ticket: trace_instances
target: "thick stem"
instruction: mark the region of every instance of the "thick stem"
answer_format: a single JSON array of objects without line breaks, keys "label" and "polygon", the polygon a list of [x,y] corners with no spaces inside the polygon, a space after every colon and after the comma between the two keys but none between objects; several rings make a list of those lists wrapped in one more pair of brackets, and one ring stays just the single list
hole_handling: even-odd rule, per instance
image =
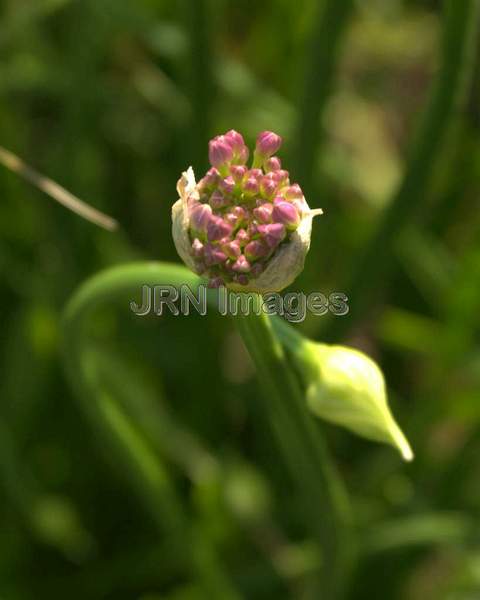
[{"label": "thick stem", "polygon": [[321,579],[321,597],[325,600],[339,600],[345,594],[352,560],[352,537],[346,495],[331,460],[318,428],[308,413],[303,392],[295,375],[274,332],[269,318],[264,314],[235,317],[235,321],[258,370],[259,381],[264,390],[261,399],[265,419],[270,422],[285,461],[294,479],[304,495],[305,506],[308,511],[308,520],[319,541],[322,550]]}]

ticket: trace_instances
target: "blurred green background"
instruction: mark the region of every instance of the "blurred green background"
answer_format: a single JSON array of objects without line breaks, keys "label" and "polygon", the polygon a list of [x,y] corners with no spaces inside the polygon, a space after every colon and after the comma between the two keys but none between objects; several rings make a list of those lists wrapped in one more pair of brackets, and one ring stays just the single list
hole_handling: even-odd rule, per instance
[{"label": "blurred green background", "polygon": [[[305,190],[310,207],[322,207],[326,215],[316,219],[306,269],[291,289],[348,293],[350,310],[348,317],[310,317],[298,328],[314,339],[355,345],[377,359],[386,374],[391,405],[417,456],[406,466],[392,449],[361,440],[332,426],[321,426],[351,497],[358,538],[358,563],[350,578],[348,599],[469,600],[480,598],[480,73],[479,48],[472,28],[478,16],[476,0],[441,3],[433,0],[264,0],[0,0],[0,143],[83,199],[118,219],[122,230],[109,234],[72,214],[4,168],[0,169],[0,413],[0,600],[192,600],[212,597],[184,564],[190,542],[144,503],[135,468],[126,468],[121,450],[92,427],[74,400],[63,371],[60,350],[62,309],[78,284],[102,268],[140,258],[179,262],[170,235],[170,210],[179,173],[191,164],[198,174],[206,169],[208,138],[234,127],[252,144],[258,131],[271,128],[285,138],[282,161]],[[301,498],[258,411],[258,389],[253,368],[231,321],[226,318],[135,318],[125,301],[96,316],[94,334],[103,375],[128,409],[128,418],[114,421],[133,446],[151,448],[151,476],[168,478],[198,540],[196,554],[206,573],[215,553],[228,584],[224,599],[323,598],[311,589],[321,557],[303,513]]]}]

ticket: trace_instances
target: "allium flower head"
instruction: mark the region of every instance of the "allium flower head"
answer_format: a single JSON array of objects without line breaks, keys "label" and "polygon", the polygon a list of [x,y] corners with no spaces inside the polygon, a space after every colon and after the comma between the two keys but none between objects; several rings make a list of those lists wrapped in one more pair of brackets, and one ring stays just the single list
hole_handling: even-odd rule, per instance
[{"label": "allium flower head", "polygon": [[173,235],[178,254],[190,269],[208,278],[210,287],[226,286],[235,290],[265,292],[281,290],[292,282],[301,271],[310,245],[312,217],[322,213],[320,209],[310,210],[298,183],[291,184],[288,171],[282,169],[280,159],[274,155],[283,141],[276,133],[265,131],[258,136],[251,169],[246,164],[250,153],[241,134],[232,130],[213,139],[209,142],[209,157],[212,167],[197,185],[192,167],[183,173],[177,185],[180,198],[172,207]]}]

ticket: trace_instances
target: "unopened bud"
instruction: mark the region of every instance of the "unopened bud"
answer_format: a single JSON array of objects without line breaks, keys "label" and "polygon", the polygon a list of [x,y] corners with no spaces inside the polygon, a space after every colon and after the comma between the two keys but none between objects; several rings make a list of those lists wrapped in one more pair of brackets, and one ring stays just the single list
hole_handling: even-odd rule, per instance
[{"label": "unopened bud", "polygon": [[230,259],[235,260],[241,255],[241,248],[240,244],[238,240],[233,240],[221,246],[223,251]]},{"label": "unopened bud", "polygon": [[211,195],[209,201],[210,206],[214,211],[229,205],[229,201],[221,191],[217,189]]},{"label": "unopened bud", "polygon": [[260,240],[253,240],[245,246],[244,253],[245,256],[248,260],[253,261],[266,256],[270,251],[270,249],[267,244],[266,244]]},{"label": "unopened bud", "polygon": [[259,184],[257,179],[253,177],[249,177],[246,181],[244,185],[244,192],[250,196],[252,196],[259,193]]},{"label": "unopened bud", "polygon": [[198,203],[191,209],[190,214],[190,227],[195,231],[201,233],[205,233],[209,222],[212,216],[212,210],[210,206],[206,204],[202,204]]},{"label": "unopened bud", "polygon": [[277,185],[275,181],[267,175],[261,180],[260,189],[262,195],[268,198],[272,197],[275,192],[277,188]]},{"label": "unopened bud", "polygon": [[236,151],[243,146],[245,146],[244,138],[240,133],[235,130],[231,129],[224,135],[225,138],[232,147],[234,151]]},{"label": "unopened bud", "polygon": [[250,271],[251,266],[249,262],[244,255],[240,255],[235,262],[232,267],[233,270],[238,273],[246,273]]},{"label": "unopened bud", "polygon": [[270,157],[278,151],[282,143],[282,138],[278,135],[272,132],[268,131],[264,131],[258,135],[257,139],[255,152],[259,155],[263,157],[264,159]]},{"label": "unopened bud", "polygon": [[281,170],[281,162],[279,158],[275,156],[272,156],[265,161],[264,165],[266,172],[276,171]]},{"label": "unopened bud", "polygon": [[306,403],[316,415],[330,422],[344,427],[365,438],[379,442],[384,442],[397,448],[406,461],[413,460],[413,453],[408,441],[395,420],[388,404],[384,377],[379,367],[373,360],[363,353],[348,347],[315,343],[302,336],[284,336],[285,324],[277,320],[273,325],[288,350],[306,391]]},{"label": "unopened bud", "polygon": [[220,180],[219,185],[220,189],[226,194],[229,195],[233,193],[235,186],[235,182],[232,176],[229,176],[224,179]]},{"label": "unopened bud", "polygon": [[247,218],[248,216],[249,211],[243,207],[241,206],[236,206],[232,208],[232,213],[240,219],[243,220]]},{"label": "unopened bud", "polygon": [[300,222],[300,216],[296,208],[291,203],[283,201],[284,202],[275,202],[273,206],[272,215],[272,220],[276,223],[283,223],[287,229],[292,231],[296,229]]},{"label": "unopened bud", "polygon": [[240,183],[243,180],[247,173],[247,169],[248,168],[243,165],[233,165],[230,167],[230,171],[231,175],[236,183]]},{"label": "unopened bud", "polygon": [[211,266],[223,263],[227,260],[227,255],[218,248],[212,244],[206,244],[204,248],[204,253],[205,263],[207,266]]},{"label": "unopened bud", "polygon": [[238,230],[237,234],[235,239],[242,245],[247,244],[250,239],[250,237],[245,229],[244,230],[243,228]]},{"label": "unopened bud", "polygon": [[233,151],[231,145],[225,140],[225,136],[218,136],[209,142],[209,158],[210,164],[214,167],[221,167],[233,159]]},{"label": "unopened bud", "polygon": [[270,203],[264,203],[259,206],[253,210],[253,214],[259,223],[269,223],[272,217],[273,205]]},{"label": "unopened bud", "polygon": [[225,237],[230,235],[232,231],[232,227],[227,223],[220,217],[216,216],[212,216],[207,226],[207,236],[209,241],[217,241]]},{"label": "unopened bud", "polygon": [[216,185],[217,185],[220,179],[220,173],[216,168],[212,167],[206,174],[199,183],[199,188],[202,190],[206,190],[210,189]]},{"label": "unopened bud", "polygon": [[249,156],[249,152],[248,148],[245,144],[243,137],[241,134],[234,130],[230,130],[230,131],[226,133],[224,137],[227,143],[231,146],[233,153],[233,160],[238,163],[243,164],[247,162]]},{"label": "unopened bud", "polygon": [[281,169],[272,172],[273,178],[279,188],[281,186],[289,185],[289,172],[285,170]]},{"label": "unopened bud", "polygon": [[284,197],[288,200],[301,199],[303,198],[303,193],[299,185],[297,184],[293,184],[286,189],[284,193]]},{"label": "unopened bud", "polygon": [[251,177],[257,179],[261,179],[263,176],[264,175],[262,170],[258,168],[253,168],[248,171],[248,177]]},{"label": "unopened bud", "polygon": [[273,224],[262,225],[258,225],[257,228],[258,233],[268,246],[272,249],[279,245],[285,237],[286,233],[284,224],[279,223],[271,223]]}]

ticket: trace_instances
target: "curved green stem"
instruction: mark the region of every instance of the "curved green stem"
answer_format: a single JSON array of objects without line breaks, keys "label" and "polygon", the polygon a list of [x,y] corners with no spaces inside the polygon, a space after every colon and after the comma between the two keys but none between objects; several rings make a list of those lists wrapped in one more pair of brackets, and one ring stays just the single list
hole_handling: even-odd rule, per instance
[{"label": "curved green stem", "polygon": [[95,276],[82,285],[67,306],[64,318],[64,357],[68,377],[80,406],[102,439],[108,439],[112,450],[120,464],[129,470],[144,503],[162,535],[167,534],[174,545],[181,545],[193,572],[198,576],[210,597],[220,600],[235,600],[239,598],[219,564],[213,549],[206,538],[187,518],[166,469],[159,458],[134,422],[106,388],[100,384],[95,363],[95,353],[89,350],[87,326],[91,313],[112,300],[117,300],[127,293],[136,293],[143,284],[152,285],[164,283],[179,285],[184,283],[197,284],[199,279],[185,270],[174,266],[155,263],[139,263],[112,268]]},{"label": "curved green stem", "polygon": [[[316,424],[308,413],[303,392],[279,341],[274,332],[281,323],[280,319],[270,319],[263,314],[237,317],[235,321],[258,370],[260,384],[263,388],[262,405],[266,418],[272,427],[281,451],[293,477],[304,494],[305,507],[308,511],[308,520],[319,541],[322,552],[322,561],[320,575],[321,597],[326,600],[340,599],[345,593],[353,556],[352,535],[346,495]],[[284,328],[293,329],[285,323]]]},{"label": "curved green stem", "polygon": [[444,30],[441,49],[441,67],[426,111],[420,124],[403,179],[394,197],[386,209],[374,234],[353,265],[350,282],[345,288],[354,309],[349,316],[330,321],[328,330],[324,335],[338,339],[363,315],[373,297],[378,294],[378,284],[386,275],[393,256],[393,251],[400,231],[412,220],[427,194],[430,182],[453,118],[464,99],[473,74],[474,62],[473,52],[478,28],[480,0],[446,0]]}]

